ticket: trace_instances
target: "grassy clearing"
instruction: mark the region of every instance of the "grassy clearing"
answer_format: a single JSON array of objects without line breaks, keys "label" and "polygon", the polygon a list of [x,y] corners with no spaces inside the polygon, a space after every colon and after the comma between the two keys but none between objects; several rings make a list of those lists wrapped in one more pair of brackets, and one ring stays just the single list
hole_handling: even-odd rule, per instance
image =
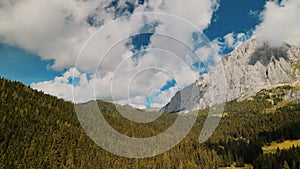
[{"label": "grassy clearing", "polygon": [[[265,114],[271,113],[275,113],[277,109],[281,108],[282,107],[287,106],[287,105],[292,103],[293,104],[300,104],[300,101],[298,100],[286,101],[288,100],[284,100],[275,105],[270,108],[265,108],[267,109],[263,110],[263,113],[267,113]],[[299,89],[296,90],[300,90],[300,86]]]},{"label": "grassy clearing", "polygon": [[297,146],[300,146],[300,139],[298,140],[287,140],[281,143],[278,143],[274,142],[270,144],[272,145],[268,146],[263,146],[262,148],[265,154],[266,153],[273,153],[271,152],[275,153],[278,147],[280,150],[285,149],[290,149],[293,145],[295,146],[299,145]]},{"label": "grassy clearing", "polygon": [[218,169],[253,169],[253,166],[249,164],[245,164],[245,166],[243,167],[236,167],[233,165],[229,167],[222,167]]}]

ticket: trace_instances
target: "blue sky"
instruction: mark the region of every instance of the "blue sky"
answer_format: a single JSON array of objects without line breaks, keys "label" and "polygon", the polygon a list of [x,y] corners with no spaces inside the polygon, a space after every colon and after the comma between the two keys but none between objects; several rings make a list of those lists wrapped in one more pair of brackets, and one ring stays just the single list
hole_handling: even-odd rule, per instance
[{"label": "blue sky", "polygon": [[205,34],[212,40],[219,37],[222,37],[227,34],[233,32],[243,32],[245,33],[255,28],[256,25],[260,22],[258,16],[253,16],[250,11],[255,12],[257,12],[257,14],[262,11],[266,1],[264,0],[255,0],[257,1],[249,0],[222,0],[220,4],[220,6],[218,10],[214,15],[213,21],[209,28],[204,31]]},{"label": "blue sky", "polygon": [[[56,0],[52,2],[46,3],[39,1],[33,1],[38,8],[31,9],[30,5],[19,8],[18,4],[5,4],[0,7],[0,15],[5,14],[4,20],[0,20],[0,24],[4,25],[0,30],[0,76],[29,85],[35,84],[36,88],[43,90],[51,94],[62,93],[54,91],[57,86],[62,87],[61,91],[69,89],[72,83],[69,79],[71,74],[69,70],[75,62],[73,61],[78,52],[72,52],[72,48],[80,48],[82,43],[90,36],[87,32],[91,32],[108,23],[108,20],[114,20],[119,17],[124,16],[129,16],[139,10],[145,11],[152,10],[161,10],[161,1],[151,0],[153,1],[139,1],[135,4],[128,2],[116,0],[102,6],[89,2],[70,1],[66,6],[70,5],[70,8],[60,8],[61,5],[57,6],[61,1]],[[199,10],[193,3],[188,7],[195,12],[187,11],[185,15],[187,19],[205,27],[203,31],[210,41],[219,45],[220,50],[218,51],[220,55],[225,55],[233,50],[238,44],[251,36],[258,26],[262,25],[261,33],[265,34],[270,32],[270,28],[274,22],[273,9],[280,10],[283,14],[288,13],[285,8],[279,9],[286,5],[290,5],[288,9],[292,9],[290,13],[300,10],[292,7],[299,2],[295,0],[287,1],[282,1],[286,3],[278,5],[281,1],[249,0],[223,0],[217,1],[201,0],[201,2],[213,2],[211,6],[201,5],[200,1],[195,0],[195,4],[199,4]],[[132,37],[125,45],[130,49],[125,55],[145,49],[152,45],[151,40],[152,33],[148,33]],[[76,77],[75,86],[79,87],[92,79],[89,64],[93,65],[93,61],[87,60],[84,65],[79,65],[81,72],[77,72]],[[162,92],[166,92],[172,88],[180,89],[185,86],[180,86],[181,83],[172,78],[165,79],[164,84],[156,88]],[[176,13],[180,9],[182,1],[177,1],[172,8],[174,0],[164,4],[163,3],[165,12]],[[154,32],[160,23],[154,22],[146,22],[140,29],[141,32]],[[209,71],[202,69],[206,66],[199,62],[193,62],[191,68],[201,76]],[[152,106],[151,102],[158,99],[145,95],[146,107]],[[210,20],[203,23],[196,21],[198,16],[197,12]],[[138,60],[147,54],[146,50],[138,55],[132,54],[132,59]],[[127,26],[122,25],[111,31],[122,31],[126,30]],[[23,25],[23,9],[28,12],[26,15],[28,19]],[[289,17],[289,23],[298,24],[293,17]],[[263,11],[270,12],[264,18],[260,15]],[[73,6],[87,5],[84,8],[73,8]],[[268,40],[272,41],[274,36],[264,37]],[[214,4],[218,4],[218,10],[213,10]],[[48,15],[37,17],[38,12]],[[271,21],[264,23],[263,19],[269,19]],[[208,60],[206,64],[213,63],[213,60]],[[181,8],[184,8],[190,4],[183,4]],[[105,65],[104,68],[110,69],[109,65]],[[297,25],[293,25],[289,29],[297,27]],[[281,38],[290,34],[282,34]],[[154,93],[156,97],[160,93]],[[108,98],[106,95],[100,98]],[[86,21],[86,25],[81,23]],[[102,80],[108,79],[106,76]],[[291,32],[290,29],[285,32]],[[79,34],[82,36],[73,36]],[[267,24],[271,22],[271,26]],[[279,26],[278,30],[282,30]]]},{"label": "blue sky", "polygon": [[52,79],[57,76],[62,74],[62,72],[53,70],[48,68],[54,61],[47,61],[43,60],[38,56],[32,53],[17,47],[9,46],[4,44],[0,44],[0,75],[5,78],[21,82],[29,86],[33,82],[45,81]]},{"label": "blue sky", "polygon": [[[0,75],[6,78],[22,82],[28,85],[33,82],[49,80],[53,79],[54,77],[63,73],[63,71],[58,71],[47,68],[54,63],[50,60],[44,60],[40,59],[37,55],[22,49],[18,47],[14,47],[2,44],[0,44]],[[204,31],[208,38],[212,40],[219,37],[222,37],[228,33],[232,32],[236,32],[238,33],[243,32],[247,32],[255,27],[259,22],[259,18],[254,16],[250,15],[250,10],[255,11],[261,11],[265,3],[265,0],[222,0],[219,9],[213,16],[213,21],[211,25]],[[137,48],[141,48],[141,45],[147,45],[149,40],[149,33],[144,36],[139,36],[135,38],[133,43]]]}]

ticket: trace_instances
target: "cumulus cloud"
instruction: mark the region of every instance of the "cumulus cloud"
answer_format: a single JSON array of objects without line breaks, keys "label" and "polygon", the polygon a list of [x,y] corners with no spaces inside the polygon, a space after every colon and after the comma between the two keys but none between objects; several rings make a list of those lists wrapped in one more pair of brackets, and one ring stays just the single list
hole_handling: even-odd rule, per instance
[{"label": "cumulus cloud", "polygon": [[[93,99],[94,98],[92,85],[91,80],[89,81],[86,73],[79,72],[76,68],[70,68],[69,70],[65,72],[62,76],[58,76],[53,79],[53,80],[35,83],[32,83],[31,86],[33,88],[58,97],[69,101],[80,102],[86,102]],[[73,85],[72,83],[72,78],[80,80],[78,85]]]},{"label": "cumulus cloud", "polygon": [[266,3],[264,11],[261,14],[262,23],[257,26],[254,32],[255,37],[259,40],[263,42],[267,42],[271,45],[275,46],[279,46],[285,43],[292,44],[290,45],[300,46],[300,24],[299,20],[300,12],[300,0],[282,0],[281,2],[277,1],[269,1]]},{"label": "cumulus cloud", "polygon": [[[183,59],[185,57],[179,57],[166,50],[157,49],[155,50],[149,50],[139,61],[139,66],[135,65],[134,60],[131,59],[133,52],[129,51],[123,54],[116,64],[110,68],[105,67],[109,65],[104,64],[106,73],[103,75],[99,73],[89,75],[86,73],[81,72],[75,68],[71,68],[61,76],[57,76],[53,80],[30,84],[33,88],[44,91],[49,94],[57,96],[66,100],[77,102],[85,102],[96,99],[103,99],[125,105],[128,104],[138,108],[144,108],[147,103],[147,98],[151,97],[151,106],[156,107],[160,107],[166,104],[174,94],[184,86],[188,84],[193,83],[198,76],[198,71],[191,71],[191,70]],[[214,60],[221,60],[221,55],[225,49],[234,49],[251,36],[243,33],[229,33],[223,37],[213,40],[212,46],[200,48],[196,51],[201,57],[201,61],[205,63],[209,57],[219,57]],[[178,84],[164,91],[158,90],[168,81],[173,79],[175,79]],[[72,78],[79,81],[79,85],[72,85]],[[112,56],[106,58],[109,60],[114,57]],[[102,71],[102,66],[98,71]]]},{"label": "cumulus cloud", "polygon": [[[195,44],[191,34],[195,32],[200,32],[209,26],[213,13],[218,7],[218,0],[190,0],[186,1],[176,0],[155,0],[147,1],[143,4],[138,4],[138,1],[130,0],[119,0],[115,6],[110,0],[54,0],[50,1],[38,0],[12,0],[0,2],[0,42],[19,47],[37,54],[43,59],[55,61],[51,69],[62,70],[67,70],[64,74],[52,80],[31,84],[32,87],[68,100],[75,99],[76,102],[83,102],[93,99],[104,99],[121,103],[128,102],[128,83],[132,83],[129,91],[131,104],[137,106],[145,105],[146,98],[150,95],[152,91],[160,89],[169,80],[175,78],[179,88],[174,87],[156,95],[157,99],[161,100],[160,104],[167,101],[177,90],[193,82],[199,76],[199,72],[191,70],[189,66],[200,61],[191,50]],[[145,25],[158,22],[150,39],[150,44],[144,48],[145,52],[135,59],[131,59],[136,56],[134,52],[131,36],[139,33]],[[180,18],[157,15],[148,18],[140,14],[144,12],[154,12],[170,14]],[[146,71],[138,77],[135,73],[152,67],[161,68],[158,70]],[[72,86],[71,79],[74,73],[75,79],[80,80],[78,84]],[[118,84],[114,89],[113,99],[111,93],[113,84]],[[117,19],[123,16],[128,16],[127,18]],[[89,39],[88,44],[84,43]]]},{"label": "cumulus cloud", "polygon": [[[89,1],[81,0],[68,0],[64,1],[58,0],[49,1],[33,0],[13,0],[9,1],[0,1],[0,42],[17,46],[37,54],[44,59],[51,59],[55,61],[51,68],[58,69],[69,68],[73,66],[79,51],[85,41],[97,30],[101,27],[100,23],[98,27],[91,26],[87,21],[88,17],[92,17],[94,22],[101,21],[102,25],[106,24],[115,19],[115,13],[118,8],[124,8],[126,1],[119,1],[118,6],[109,8],[111,2],[108,0],[93,0]],[[158,0],[146,2],[137,7],[134,13],[138,13],[147,11],[162,12],[171,14],[185,18],[194,24],[203,28],[208,27],[213,12],[216,8],[218,3],[214,0],[190,0],[182,5],[182,1]],[[133,25],[123,22],[120,26],[110,30],[110,35],[126,33],[128,37],[133,31],[128,33],[127,29],[139,29],[142,25]],[[100,46],[111,43],[106,43],[107,38],[99,39]],[[138,1],[127,1],[136,6]],[[168,26],[176,26],[170,23],[164,24]],[[126,13],[120,15],[128,15]]]},{"label": "cumulus cloud", "polygon": [[[184,61],[178,57],[175,57],[172,53],[160,50],[147,51],[149,52],[139,60],[139,67],[134,64],[130,54],[123,56],[123,60],[117,64],[113,71],[108,71],[103,74],[100,68],[98,73],[88,75],[79,71],[75,68],[72,68],[64,73],[62,76],[55,77],[54,80],[36,83],[31,84],[31,87],[44,91],[49,94],[55,95],[64,99],[76,102],[85,102],[96,99],[102,99],[122,104],[129,103],[137,107],[141,107],[145,106],[147,97],[152,96],[157,102],[152,104],[158,106],[155,103],[160,103],[160,105],[166,104],[179,88],[195,81],[197,74],[191,71]],[[175,78],[179,85],[171,88],[168,90],[160,93],[160,88],[166,84],[166,82],[171,80]],[[74,75],[74,78],[79,80],[79,84],[77,85],[71,83]]]},{"label": "cumulus cloud", "polygon": [[233,50],[245,41],[251,37],[252,37],[252,32],[242,33],[237,33],[233,32],[225,35],[225,36],[214,39],[212,43],[215,44],[212,46],[216,46],[217,49],[220,54],[227,54],[229,50],[230,51]]},{"label": "cumulus cloud", "polygon": [[184,5],[183,6],[182,0],[165,0],[163,6],[164,4],[163,9],[168,13],[170,13],[184,18],[202,29],[206,28],[209,25],[211,21],[213,12],[217,9],[218,9],[219,5],[216,0],[209,0],[211,1],[205,0],[196,0],[198,1],[192,0],[188,0],[184,1]]},{"label": "cumulus cloud", "polygon": [[[14,0],[0,5],[0,38],[2,43],[17,46],[37,54],[44,59],[53,59],[55,63],[52,68],[63,68],[67,66],[69,67],[74,63],[76,52],[75,48],[79,48],[80,41],[84,40],[88,34],[87,24],[82,22],[86,11],[84,10],[80,10],[81,1],[70,1],[72,0],[62,1],[57,0],[49,1],[30,0],[22,1],[18,1]],[[88,9],[92,9],[92,4],[87,4],[89,5]]]}]

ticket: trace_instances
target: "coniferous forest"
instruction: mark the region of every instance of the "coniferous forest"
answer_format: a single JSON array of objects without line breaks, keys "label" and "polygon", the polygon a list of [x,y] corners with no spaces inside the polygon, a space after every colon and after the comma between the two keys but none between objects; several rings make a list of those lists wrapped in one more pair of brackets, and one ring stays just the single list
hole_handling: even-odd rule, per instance
[{"label": "coniferous forest", "polygon": [[[138,159],[133,159],[116,156],[104,150],[93,142],[85,133],[80,125],[75,112],[73,103],[36,91],[18,82],[14,82],[0,78],[0,168],[85,168],[188,168],[204,168],[210,169],[234,166],[243,168],[246,164],[258,169],[280,169],[285,168],[300,169],[300,148],[296,145],[288,149],[278,149],[271,153],[265,153],[262,147],[273,142],[282,142],[286,140],[300,140],[300,100],[287,101],[282,98],[283,91],[294,91],[296,87],[284,86],[268,90],[262,90],[250,99],[239,102],[235,100],[226,103],[223,117],[213,136],[209,140],[202,144],[197,141],[205,119],[208,113],[208,109],[198,111],[197,120],[189,134],[177,145],[169,151],[154,157]],[[160,118],[153,122],[145,124],[136,124],[122,117],[116,110],[115,106],[110,102],[98,101],[99,107],[109,124],[121,133],[133,137],[146,137],[156,135],[166,130],[175,120],[178,114],[163,114]]]}]

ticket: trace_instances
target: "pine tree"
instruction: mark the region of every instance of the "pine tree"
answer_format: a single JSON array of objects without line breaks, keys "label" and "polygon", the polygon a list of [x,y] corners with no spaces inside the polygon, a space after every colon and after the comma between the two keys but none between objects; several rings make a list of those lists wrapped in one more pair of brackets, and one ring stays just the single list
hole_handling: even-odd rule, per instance
[{"label": "pine tree", "polygon": [[285,159],[283,165],[282,169],[290,169],[290,168],[286,160]]}]

